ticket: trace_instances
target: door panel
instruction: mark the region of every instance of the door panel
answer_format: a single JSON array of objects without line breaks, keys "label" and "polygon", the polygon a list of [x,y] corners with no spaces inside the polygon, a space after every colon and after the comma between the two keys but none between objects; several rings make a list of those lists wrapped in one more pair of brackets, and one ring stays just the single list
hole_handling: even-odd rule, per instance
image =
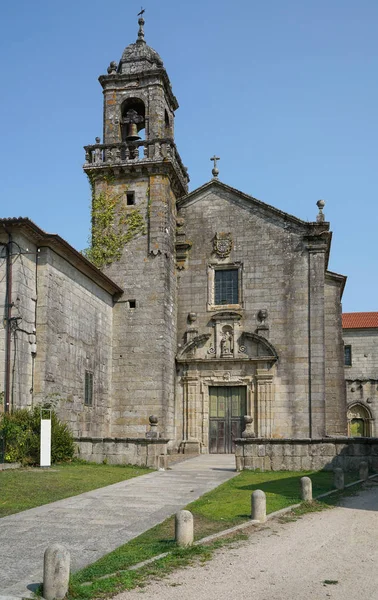
[{"label": "door panel", "polygon": [[241,435],[243,424],[243,418],[246,413],[246,386],[215,386],[209,388],[209,403],[210,407],[209,432],[209,453],[233,453],[235,449],[233,440]]}]

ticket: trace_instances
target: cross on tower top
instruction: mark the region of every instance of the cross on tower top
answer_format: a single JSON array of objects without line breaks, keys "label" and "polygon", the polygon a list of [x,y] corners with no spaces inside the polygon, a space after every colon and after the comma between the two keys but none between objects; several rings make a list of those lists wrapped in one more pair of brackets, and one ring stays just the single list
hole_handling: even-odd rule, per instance
[{"label": "cross on tower top", "polygon": [[219,172],[218,168],[217,167],[217,161],[220,160],[220,157],[217,157],[215,154],[210,160],[214,162],[214,166],[212,170],[213,179],[214,178],[218,178]]}]

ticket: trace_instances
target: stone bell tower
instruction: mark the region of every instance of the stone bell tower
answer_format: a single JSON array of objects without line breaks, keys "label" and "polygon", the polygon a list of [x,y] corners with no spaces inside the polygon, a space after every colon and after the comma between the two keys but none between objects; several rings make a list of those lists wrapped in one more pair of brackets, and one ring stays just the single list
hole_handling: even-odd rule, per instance
[{"label": "stone bell tower", "polygon": [[175,438],[174,379],[175,375],[177,288],[175,262],[176,200],[187,193],[188,175],[174,144],[174,111],[179,107],[160,56],[144,41],[144,18],[139,18],[138,40],[126,47],[119,63],[111,62],[107,74],[99,77],[104,93],[104,108],[103,141],[96,137],[96,144],[86,147],[86,161],[84,168],[92,187],[92,246],[88,256],[125,291],[114,307],[113,332],[113,361],[111,435],[117,437],[144,437],[150,414],[158,417],[161,434],[171,439]]}]

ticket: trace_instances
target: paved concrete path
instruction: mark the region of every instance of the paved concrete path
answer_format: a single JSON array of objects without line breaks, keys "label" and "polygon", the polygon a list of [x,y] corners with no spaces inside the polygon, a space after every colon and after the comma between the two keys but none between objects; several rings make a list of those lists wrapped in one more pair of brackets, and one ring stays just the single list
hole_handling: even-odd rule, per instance
[{"label": "paved concrete path", "polygon": [[236,475],[235,468],[235,459],[233,455],[204,455],[173,465],[169,471],[152,473],[13,515],[0,519],[0,597],[32,597],[32,591],[42,580],[43,555],[47,546],[56,542],[64,544],[71,551],[72,570],[77,570],[93,562],[102,556],[154,526],[192,501]]},{"label": "paved concrete path", "polygon": [[374,486],[355,496],[344,498],[341,507],[317,513],[308,514],[296,521],[283,524],[276,520],[269,521],[251,534],[248,541],[217,553],[213,560],[203,565],[177,571],[164,580],[152,582],[141,590],[133,590],[116,596],[113,600],[229,600],[235,598],[239,600],[378,600],[378,487]]}]

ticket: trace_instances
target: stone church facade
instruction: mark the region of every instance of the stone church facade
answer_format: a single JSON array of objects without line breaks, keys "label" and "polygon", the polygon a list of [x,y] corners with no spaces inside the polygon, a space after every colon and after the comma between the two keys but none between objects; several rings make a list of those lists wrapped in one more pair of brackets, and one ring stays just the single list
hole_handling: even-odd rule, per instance
[{"label": "stone church facade", "polygon": [[77,439],[144,440],[151,414],[157,418],[160,435],[174,452],[233,452],[233,440],[243,433],[245,415],[252,436],[267,438],[318,438],[347,434],[341,311],[341,298],[346,277],[327,270],[332,236],[320,200],[316,222],[305,222],[220,182],[215,164],[211,181],[189,193],[187,173],[174,142],[174,114],[178,104],[160,56],[144,42],[143,18],[139,19],[138,40],[126,48],[119,63],[111,63],[106,74],[99,78],[104,94],[104,137],[86,148],[85,170],[93,190],[92,246],[86,259],[58,236],[46,234],[28,219],[0,219],[0,302],[4,309],[4,328],[0,330],[0,390],[4,390],[6,410],[56,398],[59,414],[69,423]]}]

